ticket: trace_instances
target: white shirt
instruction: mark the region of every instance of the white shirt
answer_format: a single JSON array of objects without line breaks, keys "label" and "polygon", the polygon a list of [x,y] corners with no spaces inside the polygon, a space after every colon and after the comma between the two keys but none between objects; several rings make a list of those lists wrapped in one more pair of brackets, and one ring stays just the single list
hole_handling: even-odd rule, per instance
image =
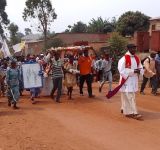
[{"label": "white shirt", "polygon": [[141,62],[138,67],[138,68],[137,67],[137,63],[134,56],[132,55],[128,52],[126,54],[131,56],[131,68],[125,68],[126,63],[125,56],[124,56],[119,60],[118,64],[118,68],[120,75],[120,84],[121,82],[122,76],[125,80],[128,77],[127,81],[125,83],[121,88],[120,91],[123,92],[137,92],[138,90],[138,74],[134,73],[134,69],[138,69],[140,69],[140,74],[144,75],[143,74],[143,68]]}]

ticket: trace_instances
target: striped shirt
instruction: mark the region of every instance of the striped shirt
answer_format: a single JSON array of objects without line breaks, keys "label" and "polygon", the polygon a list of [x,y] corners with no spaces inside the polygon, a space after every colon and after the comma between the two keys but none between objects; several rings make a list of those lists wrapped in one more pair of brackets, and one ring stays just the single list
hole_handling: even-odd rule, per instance
[{"label": "striped shirt", "polygon": [[54,60],[53,61],[52,68],[53,66],[52,72],[52,76],[53,78],[57,78],[64,77],[63,70],[62,71],[63,64],[63,60],[61,59],[57,60],[58,61]]}]

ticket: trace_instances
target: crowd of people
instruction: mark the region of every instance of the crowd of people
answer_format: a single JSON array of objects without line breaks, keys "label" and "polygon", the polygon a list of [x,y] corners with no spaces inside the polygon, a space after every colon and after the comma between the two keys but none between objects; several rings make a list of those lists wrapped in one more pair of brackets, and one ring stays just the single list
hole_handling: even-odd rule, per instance
[{"label": "crowd of people", "polygon": [[[74,55],[70,53],[66,55],[64,52],[54,51],[49,51],[45,54],[41,54],[36,56],[28,54],[26,57],[21,56],[14,58],[5,58],[0,60],[0,96],[6,96],[8,99],[8,105],[9,107],[13,106],[14,109],[18,109],[17,103],[24,90],[30,92],[30,99],[33,105],[36,103],[36,98],[42,93],[49,96],[53,99],[58,103],[62,103],[61,98],[63,91],[67,90],[68,99],[73,99],[72,93],[73,93],[74,86],[79,86],[79,95],[84,96],[84,83],[86,82],[87,86],[88,96],[89,98],[93,98],[96,96],[93,94],[92,85],[95,76],[97,82],[99,83],[99,92],[101,92],[104,84],[107,80],[108,86],[108,91],[112,91],[112,65],[113,59],[108,53],[100,56],[94,56],[89,55],[89,50],[90,49],[86,48]],[[127,44],[127,53],[119,60],[118,65],[118,69],[120,76],[120,83],[124,83],[123,84],[120,90],[121,92],[121,112],[127,117],[131,118],[138,119],[142,117],[138,112],[136,106],[135,98],[135,94],[138,90],[138,84],[139,74],[143,75],[143,78],[140,90],[140,94],[145,94],[144,91],[148,80],[150,81],[150,85],[152,90],[151,92],[153,95],[157,95],[157,90],[159,86],[160,78],[160,52],[156,53],[156,52],[151,51],[149,56],[142,61],[135,55],[136,51],[136,46],[132,44]],[[42,68],[41,74],[37,74],[37,76],[42,76],[43,80],[43,88],[36,87],[34,88],[24,89],[23,82],[23,76],[22,67],[23,63],[38,63]]]},{"label": "crowd of people", "polygon": [[[105,56],[95,58],[95,57],[89,55],[89,50],[90,49],[86,48],[80,51],[74,55],[72,53],[64,54],[64,52],[56,51],[58,52],[53,51],[49,51],[45,54],[41,54],[36,56],[28,54],[26,57],[21,56],[13,58],[5,58],[0,60],[0,96],[8,96],[8,106],[14,105],[12,107],[18,109],[17,104],[19,98],[23,93],[24,88],[23,85],[22,64],[27,63],[38,63],[42,68],[43,88],[35,87],[36,88],[24,89],[30,92],[31,97],[30,98],[33,104],[36,103],[35,99],[42,93],[45,95],[51,96],[57,103],[61,103],[60,97],[66,88],[67,90],[68,99],[73,99],[72,94],[74,86],[79,86],[80,95],[83,96],[84,94],[83,90],[84,84],[86,81],[88,92],[88,98],[93,98],[96,96],[92,92],[92,87],[93,77],[96,76],[97,80],[100,84],[100,90],[109,75],[110,87],[109,85],[111,91],[112,78],[111,69],[111,60],[108,54],[104,55]],[[99,60],[102,60],[102,71],[100,68]],[[56,97],[55,94],[56,90],[57,92]]]}]

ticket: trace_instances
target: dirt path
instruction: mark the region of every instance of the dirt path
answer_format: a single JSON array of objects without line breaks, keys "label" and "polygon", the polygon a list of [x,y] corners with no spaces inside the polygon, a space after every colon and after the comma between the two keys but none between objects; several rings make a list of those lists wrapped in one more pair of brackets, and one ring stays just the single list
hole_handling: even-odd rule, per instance
[{"label": "dirt path", "polygon": [[22,97],[19,104],[21,108],[20,110],[13,110],[7,107],[6,98],[0,98],[0,150],[136,150],[159,150],[160,136],[160,96],[150,96],[150,92],[149,88],[145,96],[137,94],[138,107],[141,114],[144,115],[144,121],[139,121],[123,117],[120,113],[120,97],[118,93],[111,101],[106,100],[105,96],[105,91],[99,94],[97,90],[97,85],[94,85],[94,92],[96,95],[96,99],[90,99],[85,96],[80,97],[77,88],[74,92],[75,99],[71,101],[67,100],[67,96],[63,96],[61,104],[57,104],[49,98],[41,97],[35,105],[32,105],[29,100],[29,96],[26,95]]}]

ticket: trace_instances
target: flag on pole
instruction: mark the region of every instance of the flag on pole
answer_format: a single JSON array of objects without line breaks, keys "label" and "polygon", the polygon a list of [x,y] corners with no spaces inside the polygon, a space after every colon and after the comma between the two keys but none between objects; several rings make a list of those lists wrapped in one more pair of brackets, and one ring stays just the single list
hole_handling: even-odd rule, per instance
[{"label": "flag on pole", "polygon": [[0,58],[4,58],[3,53],[0,48]]},{"label": "flag on pole", "polygon": [[9,50],[8,46],[5,39],[2,39],[1,35],[0,37],[0,41],[1,45],[0,43],[1,47],[0,50],[3,54],[4,57],[10,57],[11,55],[10,51]]},{"label": "flag on pole", "polygon": [[15,53],[22,51],[23,48],[24,50],[25,46],[25,41],[21,41],[23,42],[17,44],[13,46],[14,52]]}]

